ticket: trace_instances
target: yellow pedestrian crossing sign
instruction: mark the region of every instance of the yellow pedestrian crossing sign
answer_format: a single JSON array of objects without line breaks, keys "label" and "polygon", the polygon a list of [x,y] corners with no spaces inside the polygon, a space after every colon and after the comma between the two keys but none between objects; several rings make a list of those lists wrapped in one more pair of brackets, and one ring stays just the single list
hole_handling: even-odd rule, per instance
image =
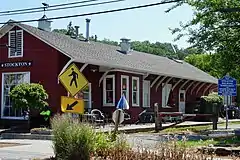
[{"label": "yellow pedestrian crossing sign", "polygon": [[84,76],[79,70],[77,66],[74,64],[70,65],[59,77],[60,82],[61,82],[68,92],[73,96],[75,96],[79,91],[83,89],[88,85],[88,81],[87,80]]}]

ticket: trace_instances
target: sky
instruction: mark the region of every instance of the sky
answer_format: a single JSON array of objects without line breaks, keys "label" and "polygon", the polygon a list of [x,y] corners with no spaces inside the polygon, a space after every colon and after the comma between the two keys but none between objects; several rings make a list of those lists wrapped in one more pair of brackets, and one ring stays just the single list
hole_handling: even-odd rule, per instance
[{"label": "sky", "polygon": [[[174,41],[177,35],[173,35],[169,29],[179,27],[180,22],[185,22],[190,21],[193,15],[193,12],[189,6],[185,5],[178,8],[174,10],[169,13],[165,13],[165,9],[166,10],[174,4],[165,4],[163,5],[146,8],[125,11],[84,17],[80,17],[56,20],[53,20],[52,25],[52,29],[67,28],[68,23],[71,21],[74,26],[76,25],[80,26],[80,33],[83,33],[85,36],[86,26],[85,18],[91,18],[90,27],[90,35],[97,35],[98,39],[103,39],[105,38],[119,42],[121,38],[125,37],[131,39],[132,42],[136,40],[140,41],[149,40],[150,42],[154,42],[158,41],[162,43],[167,42],[175,44],[180,48],[185,48],[190,45],[186,42],[187,38],[186,37],[178,41]],[[100,5],[96,6],[91,6],[65,10],[53,11],[46,12],[47,17],[51,18],[52,17],[64,16],[78,14],[114,9],[146,4],[155,3],[159,2],[159,0],[124,0],[126,1],[109,4]],[[1,2],[0,11],[13,10],[27,8],[37,7],[41,7],[43,2],[53,5],[70,2],[83,1],[81,0],[9,0]],[[19,15],[4,16],[0,16],[0,22],[5,22],[11,19],[16,20],[14,21],[33,19],[38,19],[43,16],[43,12],[38,13]],[[37,22],[26,23],[33,26],[37,26]],[[96,2],[89,2],[92,3],[98,3]],[[109,1],[107,0],[101,0],[104,1]]]}]

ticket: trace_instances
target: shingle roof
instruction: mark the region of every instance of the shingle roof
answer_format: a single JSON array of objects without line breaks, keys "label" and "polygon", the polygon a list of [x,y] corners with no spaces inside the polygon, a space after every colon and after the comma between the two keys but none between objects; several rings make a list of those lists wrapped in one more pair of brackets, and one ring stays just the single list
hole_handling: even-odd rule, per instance
[{"label": "shingle roof", "polygon": [[132,51],[127,55],[120,52],[119,53],[120,47],[101,43],[99,42],[86,42],[70,38],[70,37],[62,34],[51,32],[44,31],[39,29],[38,28],[23,24],[19,24],[22,28],[39,38],[50,44],[62,52],[74,58],[78,62],[107,66],[120,69],[125,69],[133,71],[137,71],[146,73],[159,75],[163,75],[180,78],[212,83],[217,83],[217,79],[197,68],[185,62],[179,63],[166,57],[158,56],[142,52]]}]

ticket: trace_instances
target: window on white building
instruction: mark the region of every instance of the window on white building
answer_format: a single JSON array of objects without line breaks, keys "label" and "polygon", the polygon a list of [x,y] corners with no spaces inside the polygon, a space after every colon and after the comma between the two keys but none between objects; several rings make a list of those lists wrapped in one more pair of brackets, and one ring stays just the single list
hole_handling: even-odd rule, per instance
[{"label": "window on white building", "polygon": [[170,93],[172,86],[172,84],[166,84],[165,86],[163,82],[162,87],[163,85],[162,92],[162,107],[164,108],[169,107],[167,105]]},{"label": "window on white building", "polygon": [[109,75],[105,77],[103,83],[103,105],[106,106],[114,106],[115,104],[115,76],[113,75]]},{"label": "window on white building", "polygon": [[121,94],[124,94],[126,98],[126,99],[129,103],[129,77],[124,75],[121,75]]},{"label": "window on white building", "polygon": [[10,31],[9,34],[9,44],[7,45],[11,46],[9,48],[9,55],[8,53],[9,58],[18,57],[22,57],[23,55],[23,30],[16,30],[16,32],[14,31]]},{"label": "window on white building", "polygon": [[29,72],[25,72],[23,73],[3,73],[2,76],[2,113],[2,117],[5,118],[15,119],[19,118],[21,119],[22,117],[23,119],[22,110],[18,109],[18,110],[13,108],[12,105],[10,97],[10,92],[16,85],[24,83],[30,83],[30,74]]},{"label": "window on white building", "polygon": [[143,107],[150,107],[150,81],[143,81]]},{"label": "window on white building", "polygon": [[132,77],[132,106],[139,106],[139,78],[137,77]]}]

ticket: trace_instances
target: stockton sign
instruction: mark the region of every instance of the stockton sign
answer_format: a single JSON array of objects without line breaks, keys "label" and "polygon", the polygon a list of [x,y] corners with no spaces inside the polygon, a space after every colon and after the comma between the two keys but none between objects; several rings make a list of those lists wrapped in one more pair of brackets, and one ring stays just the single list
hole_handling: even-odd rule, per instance
[{"label": "stockton sign", "polygon": [[24,61],[22,62],[10,62],[0,63],[0,67],[3,68],[9,68],[24,67],[28,67],[32,65],[32,62],[28,61]]}]

